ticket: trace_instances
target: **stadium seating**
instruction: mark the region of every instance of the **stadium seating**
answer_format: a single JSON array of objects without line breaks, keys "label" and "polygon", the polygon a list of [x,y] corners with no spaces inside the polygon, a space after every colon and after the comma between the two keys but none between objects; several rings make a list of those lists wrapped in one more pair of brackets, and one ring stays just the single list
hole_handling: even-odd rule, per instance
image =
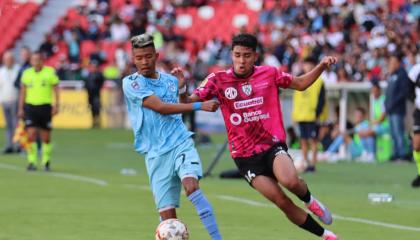
[{"label": "stadium seating", "polygon": [[258,18],[258,12],[249,9],[244,1],[227,1],[225,2],[214,2],[205,7],[199,8],[192,7],[186,8],[181,8],[177,9],[177,22],[175,28],[175,33],[185,35],[188,41],[196,40],[201,45],[216,37],[228,42],[234,33],[238,32],[238,30],[242,25],[246,26],[246,31],[252,31],[252,27],[256,25]]},{"label": "stadium seating", "polygon": [[0,48],[0,56],[8,49],[12,47],[15,42],[20,36],[30,22],[39,11],[41,7],[41,5],[31,1],[25,3],[21,3],[10,0],[2,0],[0,5],[3,10],[0,14],[0,31],[2,34]]},{"label": "stadium seating", "polygon": [[[247,4],[243,1],[233,2],[225,1],[227,2],[213,2],[203,8],[190,7],[184,8],[177,8],[176,12],[177,18],[177,22],[174,28],[176,34],[180,34],[184,35],[186,40],[184,44],[186,49],[190,49],[194,40],[201,46],[205,45],[209,40],[216,37],[228,42],[234,33],[238,32],[239,27],[246,24],[246,30],[251,31],[253,26],[257,25],[258,17],[258,12],[248,8]],[[88,20],[87,16],[82,15],[74,8],[69,10],[66,16],[61,19],[59,24],[65,24],[79,22],[82,28],[86,30],[88,27]],[[81,42],[81,59],[83,63],[95,48],[95,44],[91,40],[86,40]],[[113,61],[115,50],[119,44],[107,41],[101,41],[101,45],[107,54],[107,64]],[[64,42],[59,42],[58,51],[51,58],[47,60],[47,64],[55,66],[60,56],[68,50]],[[120,9],[124,4],[126,0],[112,0],[110,3],[111,9]],[[132,2],[137,5],[142,0],[133,0]],[[185,26],[183,20],[191,22]],[[235,25],[235,19],[236,21],[238,25]],[[105,28],[104,24],[101,28]],[[211,15],[205,16],[210,13]]]}]

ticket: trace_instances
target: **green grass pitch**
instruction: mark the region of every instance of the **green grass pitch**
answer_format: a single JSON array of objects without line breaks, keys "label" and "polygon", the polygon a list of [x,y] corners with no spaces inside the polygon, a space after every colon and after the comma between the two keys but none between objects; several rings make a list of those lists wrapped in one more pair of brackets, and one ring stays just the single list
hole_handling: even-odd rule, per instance
[{"label": "green grass pitch", "polygon": [[[51,174],[40,171],[30,173],[25,171],[26,161],[23,155],[0,155],[0,240],[145,240],[154,239],[155,228],[158,224],[158,217],[148,185],[148,180],[144,165],[143,159],[132,150],[132,132],[127,130],[55,130],[53,134],[54,149]],[[412,189],[409,184],[415,173],[415,164],[362,164],[347,162],[335,164],[319,164],[317,174],[302,175],[308,183],[312,192],[321,200],[338,216],[329,228],[340,235],[343,240],[420,240],[420,189]],[[262,239],[267,240],[307,240],[318,239],[288,222],[281,212],[265,200],[242,180],[222,180],[216,177],[222,170],[235,167],[227,152],[214,172],[214,176],[201,180],[201,187],[213,205],[221,232],[226,240]],[[202,240],[209,239],[192,205],[182,196],[181,207],[178,211],[178,217],[187,224],[192,240]],[[212,137],[216,145],[198,147],[204,166],[206,168],[225,138],[221,134]],[[392,203],[370,204],[367,197],[369,192],[386,192],[394,195],[395,199]],[[137,175],[129,176],[121,174],[122,168],[131,168],[137,170]],[[4,131],[0,130],[0,146],[4,145]]]}]

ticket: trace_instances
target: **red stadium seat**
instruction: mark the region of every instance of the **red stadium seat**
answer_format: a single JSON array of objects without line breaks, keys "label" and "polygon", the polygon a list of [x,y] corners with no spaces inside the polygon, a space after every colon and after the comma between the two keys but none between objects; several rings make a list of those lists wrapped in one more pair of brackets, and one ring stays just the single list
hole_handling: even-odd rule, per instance
[{"label": "red stadium seat", "polygon": [[4,7],[5,6],[10,4],[11,7],[13,3],[13,7],[7,8],[7,11],[4,11],[4,15],[0,19],[0,30],[2,34],[2,38],[0,46],[0,56],[8,49],[12,47],[14,43],[22,33],[29,23],[37,13],[40,9],[40,5],[33,2],[22,3],[16,2],[9,0],[2,0],[2,4],[5,3]]}]

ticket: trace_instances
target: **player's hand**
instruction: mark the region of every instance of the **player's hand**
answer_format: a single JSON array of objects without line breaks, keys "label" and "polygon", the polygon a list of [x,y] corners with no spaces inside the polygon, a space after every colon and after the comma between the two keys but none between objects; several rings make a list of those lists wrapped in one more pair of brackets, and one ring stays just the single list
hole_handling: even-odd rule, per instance
[{"label": "player's hand", "polygon": [[180,89],[184,87],[186,83],[184,74],[182,68],[178,67],[176,67],[171,70],[171,74],[175,76],[179,81],[179,89]]},{"label": "player's hand", "polygon": [[20,119],[24,119],[24,113],[23,109],[20,109],[19,107],[18,112],[18,118]]},{"label": "player's hand", "polygon": [[324,67],[328,68],[332,65],[336,64],[337,60],[337,58],[332,56],[328,56],[324,57],[321,61],[321,63]]},{"label": "player's hand", "polygon": [[52,108],[52,114],[53,116],[57,115],[59,111],[59,107],[57,105],[53,105]]},{"label": "player's hand", "polygon": [[219,107],[219,102],[215,100],[208,100],[210,101],[206,101],[202,103],[201,110],[211,112],[215,112]]}]

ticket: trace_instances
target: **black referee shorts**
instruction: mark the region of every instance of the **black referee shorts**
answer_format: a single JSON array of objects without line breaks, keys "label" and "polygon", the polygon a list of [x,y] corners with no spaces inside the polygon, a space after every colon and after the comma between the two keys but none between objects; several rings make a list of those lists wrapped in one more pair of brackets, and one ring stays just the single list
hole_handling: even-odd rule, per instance
[{"label": "black referee shorts", "polygon": [[413,114],[414,122],[413,130],[414,134],[420,134],[420,110],[416,108]]},{"label": "black referee shorts", "polygon": [[51,125],[52,115],[52,106],[48,104],[42,105],[34,105],[26,104],[24,107],[24,112],[25,117],[24,118],[26,127],[35,127],[40,128],[46,130],[51,130],[52,124]]}]

